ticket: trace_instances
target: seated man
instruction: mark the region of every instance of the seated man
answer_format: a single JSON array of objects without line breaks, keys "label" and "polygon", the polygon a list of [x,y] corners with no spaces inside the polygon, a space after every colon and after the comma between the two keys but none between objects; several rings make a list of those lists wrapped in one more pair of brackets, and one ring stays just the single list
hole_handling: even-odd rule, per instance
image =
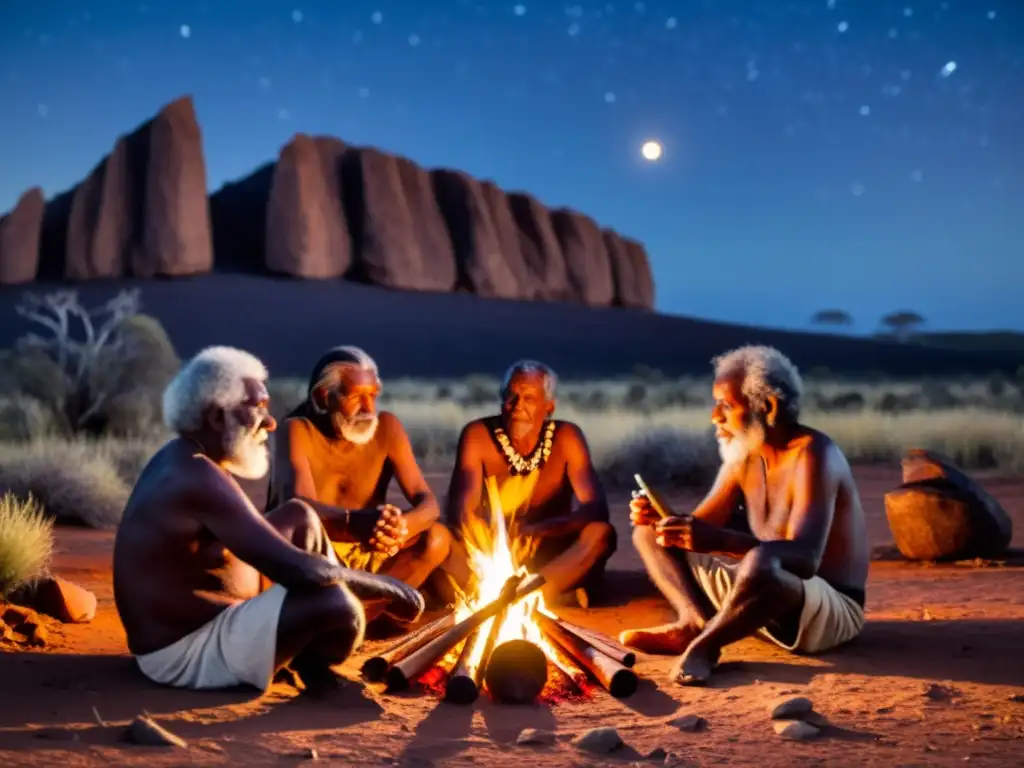
[{"label": "seated man", "polygon": [[338,683],[330,667],[346,659],[362,641],[365,621],[361,601],[382,602],[386,611],[406,620],[416,620],[424,608],[420,593],[397,581],[340,567],[321,524],[308,504],[292,500],[262,516],[232,477],[260,477],[268,471],[266,439],[276,424],[267,411],[266,369],[254,356],[233,348],[210,347],[185,364],[164,393],[164,420],[176,435],[147,463],[129,499],[115,539],[113,573],[116,606],[126,631],[128,645],[143,673],[158,684],[195,689],[224,688],[246,683],[265,691],[276,670],[288,663],[310,690]]},{"label": "seated man", "polygon": [[[825,435],[799,423],[802,382],[794,365],[775,348],[746,346],[716,359],[712,417],[723,465],[711,490],[690,516],[659,519],[648,498],[637,494],[631,504],[631,517],[635,526],[633,539],[651,577],[678,614],[677,622],[661,627],[623,632],[620,641],[644,652],[682,654],[672,674],[680,684],[701,684],[709,678],[724,646],[757,633],[785,649],[800,653],[818,653],[850,641],[861,632],[869,556],[864,515],[849,465],[839,448]],[[746,507],[751,535],[724,528],[739,502]]]},{"label": "seated man", "polygon": [[544,599],[549,606],[574,600],[584,608],[603,580],[604,566],[616,547],[616,533],[609,521],[609,509],[584,436],[576,424],[551,419],[555,409],[556,376],[548,366],[532,361],[517,361],[507,372],[502,389],[501,415],[469,422],[460,435],[449,494],[448,523],[453,530],[465,535],[481,512],[485,477],[496,479],[504,513],[512,518],[509,528],[513,549],[527,552],[523,566],[546,577]]},{"label": "seated man", "polygon": [[[416,461],[409,439],[399,419],[389,412],[376,412],[376,402],[381,386],[376,363],[361,349],[347,346],[330,349],[316,364],[309,380],[307,399],[289,414],[276,438],[272,499],[297,497],[310,502],[320,515],[341,562],[349,567],[384,574],[418,588],[448,559],[452,537],[440,521],[439,506]],[[385,501],[393,477],[411,507],[403,513]],[[381,526],[399,525],[397,542],[378,535]],[[377,618],[371,609],[367,619]]]}]

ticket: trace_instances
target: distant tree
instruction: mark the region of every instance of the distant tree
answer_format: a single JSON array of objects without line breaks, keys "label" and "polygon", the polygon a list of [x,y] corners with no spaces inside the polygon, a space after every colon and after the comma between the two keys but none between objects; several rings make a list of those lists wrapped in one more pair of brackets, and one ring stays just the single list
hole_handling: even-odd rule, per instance
[{"label": "distant tree", "polygon": [[811,318],[812,325],[842,326],[852,326],[854,323],[853,317],[846,311],[839,309],[826,309],[816,312]]},{"label": "distant tree", "polygon": [[881,321],[882,325],[886,327],[895,338],[901,341],[908,341],[925,322],[925,318],[918,313],[908,310],[900,310],[884,316]]}]

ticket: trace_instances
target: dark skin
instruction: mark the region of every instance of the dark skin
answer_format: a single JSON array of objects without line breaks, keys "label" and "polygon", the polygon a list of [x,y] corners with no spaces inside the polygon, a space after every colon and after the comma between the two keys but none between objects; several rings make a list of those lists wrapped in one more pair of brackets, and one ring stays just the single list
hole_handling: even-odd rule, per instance
[{"label": "dark skin", "polygon": [[[608,505],[583,434],[577,426],[568,422],[557,422],[550,458],[540,469],[537,482],[524,514],[512,532],[520,536],[535,539],[541,547],[546,540],[566,539],[567,547],[536,571],[547,579],[543,590],[547,602],[580,583],[591,570],[610,554],[615,532],[609,522]],[[545,421],[553,415],[556,403],[545,394],[543,375],[531,372],[514,375],[504,395],[501,416],[469,422],[460,436],[455,467],[450,485],[448,519],[454,531],[480,512],[486,476],[502,481],[510,476],[508,462],[492,437],[494,427],[500,424],[506,430],[513,448],[525,457],[531,455],[541,439]]]},{"label": "dark skin", "polygon": [[[767,413],[752,414],[735,378],[715,382],[712,421],[720,438],[737,439],[748,433],[753,419],[763,419],[765,441],[744,460],[723,467],[711,490],[690,516],[673,516],[661,521],[643,494],[631,502],[634,541],[652,578],[678,613],[678,622],[664,627],[622,633],[622,641],[652,650],[683,654],[672,673],[677,683],[700,684],[708,680],[724,646],[753,634],[771,622],[798,617],[804,598],[804,581],[816,575],[832,584],[863,590],[867,579],[869,554],[863,511],[850,468],[841,451],[826,435],[786,419],[776,399],[770,397]],[[722,556],[740,561],[734,588],[718,612],[714,614],[691,573],[668,551],[674,549]],[[752,535],[724,529],[734,508],[745,501]]]},{"label": "dark skin", "polygon": [[[450,555],[451,536],[440,520],[439,506],[418,465],[408,437],[400,421],[390,412],[380,412],[376,433],[366,444],[355,444],[339,434],[329,414],[337,414],[344,418],[376,414],[376,401],[381,387],[372,372],[346,365],[340,392],[316,391],[312,396],[328,411],[328,415],[286,421],[280,453],[289,459],[279,462],[279,483],[283,495],[307,499],[317,510],[332,540],[359,543],[389,556],[379,571],[414,587],[419,587]],[[404,512],[385,502],[390,481],[394,478],[410,506]]]},{"label": "dark skin", "polygon": [[[211,405],[200,429],[169,441],[149,462],[134,488],[117,533],[114,552],[114,596],[132,654],[143,655],[166,647],[205,625],[227,607],[257,596],[269,581],[287,588],[277,631],[276,666],[289,663],[311,684],[332,677],[330,666],[346,659],[361,640],[365,622],[361,600],[378,604],[401,620],[413,621],[423,613],[423,596],[395,579],[374,576],[339,566],[321,525],[309,505],[293,499],[264,516],[253,505],[225,467],[231,463],[221,447],[227,412]],[[267,411],[267,393],[263,382],[247,378],[245,400],[230,412],[248,426],[273,431],[276,425]]]}]

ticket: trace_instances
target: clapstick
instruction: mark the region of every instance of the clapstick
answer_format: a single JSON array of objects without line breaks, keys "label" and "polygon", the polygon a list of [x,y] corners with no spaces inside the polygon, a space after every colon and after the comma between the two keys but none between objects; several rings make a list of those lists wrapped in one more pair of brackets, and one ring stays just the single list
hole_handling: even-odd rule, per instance
[{"label": "clapstick", "polygon": [[664,500],[654,491],[650,488],[639,474],[634,474],[635,481],[639,487],[642,494],[646,496],[655,512],[663,519],[669,517],[673,516],[670,508]]}]

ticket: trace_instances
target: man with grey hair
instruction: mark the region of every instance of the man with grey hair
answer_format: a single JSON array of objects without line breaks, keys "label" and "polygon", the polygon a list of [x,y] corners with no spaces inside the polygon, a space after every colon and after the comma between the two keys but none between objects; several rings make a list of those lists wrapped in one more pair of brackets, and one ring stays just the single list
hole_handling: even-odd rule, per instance
[{"label": "man with grey hair", "polygon": [[[645,494],[636,492],[630,507],[634,541],[650,576],[677,612],[677,620],[665,626],[622,632],[621,641],[644,652],[680,654],[671,676],[681,684],[703,684],[711,675],[724,646],[755,634],[793,653],[818,653],[855,639],[864,625],[864,604],[869,555],[864,514],[851,470],[842,452],[828,436],[800,423],[801,378],[796,368],[778,349],[747,345],[715,359],[712,417],[723,465],[709,493],[690,515],[662,517]],[[730,518],[739,505],[745,506],[749,532],[729,529]]]},{"label": "man with grey hair", "polygon": [[[390,412],[377,410],[376,401],[382,387],[377,364],[364,350],[353,346],[339,346],[327,351],[314,365],[309,380],[306,400],[289,413],[276,437],[270,500],[297,497],[313,502],[333,542],[340,561],[349,567],[389,575],[413,587],[421,587],[450,557],[451,534],[439,520],[439,505],[416,461],[408,435],[399,419]],[[403,512],[386,500],[391,479],[395,479],[409,507]],[[390,631],[396,629],[387,621],[375,622],[374,631]],[[379,610],[369,607],[368,621],[376,620]]]},{"label": "man with grey hair", "polygon": [[387,613],[412,622],[424,611],[422,595],[394,579],[369,575],[340,566],[323,527],[310,504],[292,499],[263,515],[243,492],[234,477],[259,477],[267,472],[267,438],[277,425],[269,413],[265,366],[251,354],[221,345],[203,350],[183,366],[164,392],[164,422],[176,435],[149,460],[131,493],[115,537],[113,573],[115,602],[127,635],[128,646],[143,674],[159,684],[194,689],[228,688],[245,683],[265,691],[278,669],[288,664],[309,691],[326,691],[340,682],[331,667],[345,660],[362,642],[365,623],[362,601],[382,604]]},{"label": "man with grey hair", "polygon": [[447,520],[459,539],[455,552],[487,545],[479,537],[489,537],[489,517],[482,512],[492,500],[486,486],[492,485],[505,517],[511,548],[517,563],[546,578],[544,593],[548,605],[569,602],[585,607],[602,584],[605,565],[616,547],[616,533],[609,521],[609,508],[583,433],[576,424],[555,419],[557,377],[550,367],[536,361],[522,359],[511,366],[503,379],[500,414],[470,422],[461,432],[449,493]]}]

